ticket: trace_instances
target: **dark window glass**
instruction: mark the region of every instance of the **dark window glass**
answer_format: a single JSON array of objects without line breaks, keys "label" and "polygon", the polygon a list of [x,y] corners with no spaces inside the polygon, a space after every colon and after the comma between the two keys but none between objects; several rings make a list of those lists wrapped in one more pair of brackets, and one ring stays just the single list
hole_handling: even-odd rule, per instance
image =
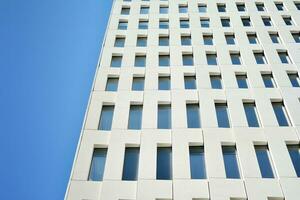
[{"label": "dark window glass", "polygon": [[190,159],[190,164],[191,178],[194,179],[206,179],[206,170],[205,161],[204,148],[202,147],[195,146],[191,146],[189,147]]},{"label": "dark window glass", "polygon": [[290,26],[293,25],[293,22],[291,17],[283,17],[283,19],[286,25]]},{"label": "dark window glass", "polygon": [[118,80],[120,79],[116,78],[108,78],[107,81],[105,91],[117,91],[118,87]]},{"label": "dark window glass", "polygon": [[226,43],[229,45],[234,45],[235,43],[235,35],[225,35]]},{"label": "dark window glass", "polygon": [[289,123],[286,110],[283,103],[281,102],[273,102],[272,104],[275,115],[279,126],[289,126]]},{"label": "dark window glass", "polygon": [[179,8],[179,13],[188,13],[188,6],[182,5],[180,5]]},{"label": "dark window glass", "polygon": [[237,6],[237,10],[240,12],[246,11],[245,4],[243,3],[237,3],[236,6]]},{"label": "dark window glass", "polygon": [[167,20],[160,20],[159,24],[159,28],[162,29],[168,29],[169,27],[169,21]]},{"label": "dark window glass", "polygon": [[254,53],[254,56],[257,64],[266,64],[267,63],[264,53],[263,52],[261,53]]},{"label": "dark window glass", "polygon": [[285,64],[289,64],[290,62],[291,64],[290,59],[287,52],[278,52],[278,54],[282,63]]},{"label": "dark window glass", "polygon": [[156,178],[160,180],[171,180],[172,178],[172,148],[170,147],[158,147],[157,150],[157,163],[156,174]]},{"label": "dark window glass", "polygon": [[146,47],[147,45],[147,37],[139,37],[137,38],[137,42],[136,46],[139,47]]},{"label": "dark window glass", "polygon": [[137,130],[141,129],[142,121],[142,114],[143,106],[141,105],[131,105],[130,107],[129,118],[128,125],[128,129],[133,129]]},{"label": "dark window glass", "polygon": [[159,66],[170,66],[170,56],[168,55],[159,55]]},{"label": "dark window glass", "polygon": [[[296,43],[300,43],[300,33],[299,32],[297,33],[292,33],[292,35]],[[300,4],[299,3],[299,5],[300,5]]]},{"label": "dark window glass", "polygon": [[123,168],[122,180],[137,180],[138,174],[139,153],[139,147],[126,147],[125,152]]},{"label": "dark window glass", "polygon": [[185,89],[196,89],[196,77],[194,76],[185,76],[184,79],[185,85]]},{"label": "dark window glass", "polygon": [[139,21],[139,23],[138,28],[141,29],[148,29],[148,21]]},{"label": "dark window glass", "polygon": [[230,19],[221,19],[222,28],[223,27],[230,27]]},{"label": "dark window glass", "polygon": [[245,75],[236,75],[237,82],[238,86],[238,88],[248,88],[247,80],[247,76]]},{"label": "dark window glass", "polygon": [[135,91],[143,91],[144,89],[144,77],[134,77],[133,79],[132,86],[132,90]]},{"label": "dark window glass", "polygon": [[222,148],[224,164],[226,175],[227,178],[238,179],[240,178],[239,168],[237,158],[236,152],[236,148],[235,147],[227,146],[223,146]]},{"label": "dark window glass", "polygon": [[199,108],[199,104],[188,104],[186,105],[187,119],[187,124],[188,128],[200,128],[201,126],[200,119]]},{"label": "dark window glass", "polygon": [[248,40],[250,44],[257,44],[258,42],[258,40],[256,34],[247,34]]},{"label": "dark window glass", "polygon": [[161,6],[159,11],[161,15],[162,14],[168,14],[168,7],[164,7],[163,5],[163,7]]},{"label": "dark window glass", "polygon": [[181,45],[186,46],[190,46],[191,44],[191,36],[181,36]]},{"label": "dark window glass", "polygon": [[145,67],[146,63],[146,56],[136,56],[135,59],[135,67]]},{"label": "dark window glass", "polygon": [[159,37],[159,46],[169,46],[169,37],[167,36],[163,36]]},{"label": "dark window glass", "polygon": [[214,89],[222,89],[222,87],[221,76],[219,75],[211,75],[210,78],[211,83],[211,87]]},{"label": "dark window glass", "polygon": [[244,103],[244,109],[248,124],[249,127],[258,127],[260,126],[259,123],[257,112],[256,106],[255,103]]},{"label": "dark window glass", "polygon": [[294,2],[295,5],[298,10],[300,10],[300,3],[298,2]]},{"label": "dark window glass", "polygon": [[210,20],[208,19],[200,19],[200,23],[201,27],[205,28],[209,28],[210,26]]},{"label": "dark window glass", "polygon": [[242,20],[243,26],[247,26],[245,27],[251,26],[251,22],[250,18],[242,18]]},{"label": "dark window glass", "polygon": [[225,128],[229,128],[230,126],[228,114],[228,108],[226,103],[216,103],[215,106],[217,119],[218,125],[218,127]]},{"label": "dark window glass", "polygon": [[171,105],[158,105],[158,121],[157,123],[158,129],[170,129],[171,127]]},{"label": "dark window glass", "polygon": [[218,12],[226,12],[226,5],[224,4],[219,4],[218,6],[217,4]]},{"label": "dark window glass", "polygon": [[187,54],[189,55],[182,55],[183,65],[186,66],[190,66],[194,65],[193,56],[192,54]]},{"label": "dark window glass", "polygon": [[271,18],[267,17],[263,17],[262,19],[265,26],[272,26],[272,23]]},{"label": "dark window glass", "polygon": [[206,13],[207,11],[207,6],[205,4],[202,4],[198,5],[198,11],[201,13]]},{"label": "dark window glass", "polygon": [[271,74],[263,74],[262,76],[264,84],[266,88],[274,88],[275,84],[274,82],[273,75]]},{"label": "dark window glass", "polygon": [[149,7],[141,7],[140,12],[140,14],[148,14],[149,12]]},{"label": "dark window glass", "polygon": [[263,3],[256,3],[257,10],[260,11],[265,11],[265,8]]},{"label": "dark window glass", "polygon": [[121,14],[124,15],[129,15],[130,13],[130,8],[125,8],[123,7],[121,11]]},{"label": "dark window glass", "polygon": [[103,107],[102,105],[102,109],[101,112],[99,125],[98,129],[101,130],[111,130],[112,123],[114,111],[114,107],[113,105],[109,106],[108,105],[104,105]]},{"label": "dark window glass", "polygon": [[273,43],[280,43],[280,38],[278,34],[279,33],[270,33],[269,35]]},{"label": "dark window glass", "polygon": [[114,47],[124,47],[125,42],[125,38],[118,38],[118,36],[115,40]]},{"label": "dark window glass", "polygon": [[276,3],[275,4],[275,5],[278,11],[283,11],[284,10],[284,6],[283,3],[278,3],[280,2]]},{"label": "dark window glass", "polygon": [[295,171],[297,175],[297,177],[300,177],[300,150],[299,145],[288,145],[288,149],[290,157],[292,161]]},{"label": "dark window glass", "polygon": [[158,89],[161,90],[170,90],[170,77],[159,77],[159,85]]},{"label": "dark window glass", "polygon": [[241,57],[239,53],[231,53],[230,55],[232,64],[235,65],[241,65]]},{"label": "dark window glass", "polygon": [[189,28],[189,20],[180,20],[180,28]]},{"label": "dark window glass", "polygon": [[213,35],[203,35],[204,46],[205,45],[213,45]]},{"label": "dark window glass", "polygon": [[118,29],[121,30],[127,30],[127,27],[128,23],[123,21],[120,21],[118,25]]},{"label": "dark window glass", "polygon": [[295,74],[288,74],[288,76],[293,87],[300,87],[299,81],[299,77],[298,74],[294,73]]},{"label": "dark window glass", "polygon": [[206,55],[207,59],[207,64],[210,65],[217,65],[217,55],[215,54],[208,54]]},{"label": "dark window glass", "polygon": [[122,56],[112,56],[111,63],[111,67],[121,67],[122,61]]},{"label": "dark window glass", "polygon": [[88,181],[102,181],[103,179],[105,165],[106,159],[107,149],[101,148],[96,148],[93,153],[90,170],[89,175]]},{"label": "dark window glass", "polygon": [[255,150],[257,159],[259,166],[262,178],[274,178],[274,176],[273,172],[272,167],[269,156],[269,151],[267,146],[255,146]]}]

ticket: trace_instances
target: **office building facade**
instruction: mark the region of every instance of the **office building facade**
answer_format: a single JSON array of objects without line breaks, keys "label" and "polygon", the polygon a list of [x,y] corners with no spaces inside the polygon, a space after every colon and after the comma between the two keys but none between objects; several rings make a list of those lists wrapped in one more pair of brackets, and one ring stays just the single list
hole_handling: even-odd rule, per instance
[{"label": "office building facade", "polygon": [[299,79],[300,61],[300,1],[288,0],[115,0],[112,8],[83,127],[66,195],[66,200],[300,200],[300,83]]}]

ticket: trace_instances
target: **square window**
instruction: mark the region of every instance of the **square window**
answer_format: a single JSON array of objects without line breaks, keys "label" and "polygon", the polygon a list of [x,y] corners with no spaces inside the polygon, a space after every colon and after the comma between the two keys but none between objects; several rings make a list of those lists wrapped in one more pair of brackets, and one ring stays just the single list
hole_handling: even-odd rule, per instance
[{"label": "square window", "polygon": [[272,41],[272,43],[280,43],[280,38],[278,34],[279,33],[269,33],[270,38]]},{"label": "square window", "polygon": [[249,43],[252,44],[258,44],[259,43],[258,40],[256,33],[248,33],[247,35]]},{"label": "square window", "polygon": [[120,21],[118,25],[118,29],[121,30],[127,30],[128,22],[122,21]]},{"label": "square window", "polygon": [[233,34],[228,35],[230,34],[226,35],[225,34],[226,43],[229,45],[234,45],[235,43],[235,35]]},{"label": "square window", "polygon": [[146,65],[146,56],[144,55],[139,55],[135,57],[135,65],[133,66],[138,67],[145,67]]},{"label": "square window", "polygon": [[267,61],[265,56],[263,52],[258,52],[260,53],[254,53],[254,56],[257,64],[267,64]]},{"label": "square window", "polygon": [[162,6],[161,6],[159,11],[161,15],[162,14],[168,14],[168,7]]},{"label": "square window", "polygon": [[262,17],[263,22],[265,26],[272,26],[272,22],[270,17]]},{"label": "square window", "polygon": [[207,60],[207,64],[210,65],[217,65],[217,54],[206,54]]},{"label": "square window", "polygon": [[224,4],[217,4],[218,12],[226,12],[226,5]]},{"label": "square window", "polygon": [[236,6],[237,6],[237,10],[240,12],[242,12],[246,11],[245,4],[243,3],[237,3]]},{"label": "square window", "polygon": [[199,4],[198,7],[198,11],[201,13],[206,13],[207,12],[207,8],[206,4]]},{"label": "square window", "polygon": [[273,75],[271,74],[262,74],[262,78],[265,86],[267,88],[274,88],[275,86],[275,82],[273,78]]},{"label": "square window", "polygon": [[107,81],[105,91],[117,91],[118,87],[118,84],[119,78],[107,78]]},{"label": "square window", "polygon": [[167,36],[160,36],[159,39],[159,46],[169,46],[169,37]]},{"label": "square window", "polygon": [[183,65],[184,66],[193,66],[194,65],[193,56],[192,54],[187,54],[185,55],[186,54],[182,55]]},{"label": "square window", "polygon": [[296,32],[292,33],[292,35],[294,39],[294,40],[296,43],[300,43],[300,32]]},{"label": "square window", "polygon": [[184,79],[185,85],[185,89],[196,89],[196,77],[194,76],[185,76]]},{"label": "square window", "polygon": [[181,36],[181,45],[186,46],[190,46],[191,44],[191,36]]},{"label": "square window", "polygon": [[233,65],[241,65],[241,58],[240,53],[230,53],[231,61]]},{"label": "square window", "polygon": [[300,2],[294,2],[295,6],[296,6],[297,10],[300,10]]},{"label": "square window", "polygon": [[170,66],[170,56],[168,55],[159,55],[159,66]]},{"label": "square window", "polygon": [[169,21],[167,20],[160,20],[159,23],[159,28],[162,29],[168,29],[169,27]]},{"label": "square window", "polygon": [[116,37],[114,45],[114,47],[124,47],[125,42],[125,38],[123,37]]},{"label": "square window", "polygon": [[132,90],[135,91],[143,91],[144,89],[144,77],[133,77],[132,86]]},{"label": "square window", "polygon": [[179,5],[179,13],[188,13],[188,6],[186,5]]},{"label": "square window", "polygon": [[137,41],[136,46],[139,47],[146,47],[147,45],[147,37],[139,36],[137,39]]},{"label": "square window", "polygon": [[180,20],[180,28],[189,28],[189,20]]},{"label": "square window", "polygon": [[290,26],[294,24],[291,17],[283,17],[283,19],[286,25]]},{"label": "square window", "polygon": [[138,28],[141,29],[148,29],[148,21],[139,21],[139,23]]},{"label": "square window", "polygon": [[251,26],[251,21],[249,17],[245,18],[242,18],[242,20],[243,26],[247,27]]},{"label": "square window", "polygon": [[284,6],[283,3],[279,2],[276,2],[275,5],[278,11],[283,11],[284,10]]},{"label": "square window", "polygon": [[160,90],[170,90],[170,84],[171,86],[170,80],[170,76],[166,76],[168,77],[159,77],[159,81],[158,88]]},{"label": "square window", "polygon": [[222,19],[221,20],[222,27],[230,27],[230,19],[224,18]]},{"label": "square window", "polygon": [[288,76],[290,80],[292,86],[295,87],[300,87],[299,77],[297,73],[289,73]]},{"label": "square window", "polygon": [[121,14],[124,15],[129,15],[130,13],[130,8],[124,7],[123,7],[121,11]]},{"label": "square window", "polygon": [[121,67],[122,61],[122,56],[112,56],[111,63],[111,67]]},{"label": "square window", "polygon": [[210,26],[210,20],[208,19],[203,19],[205,18],[201,19],[200,20],[200,24],[202,28],[209,28]]},{"label": "square window", "polygon": [[203,39],[204,45],[213,45],[213,35],[205,34],[207,35],[203,35]]},{"label": "square window", "polygon": [[279,58],[280,56],[281,63],[286,64],[292,63],[291,62],[291,61],[287,52],[278,52]]},{"label": "square window", "polygon": [[149,7],[147,6],[142,6],[140,10],[140,14],[149,14]]},{"label": "square window", "polygon": [[265,8],[263,3],[256,3],[257,10],[260,11],[265,11]]},{"label": "square window", "polygon": [[222,89],[222,83],[221,79],[222,81],[221,75],[210,75],[210,77],[211,85],[212,89]]},{"label": "square window", "polygon": [[236,75],[237,85],[238,83],[238,88],[242,88],[240,89],[244,88],[248,88],[247,79],[247,75]]}]

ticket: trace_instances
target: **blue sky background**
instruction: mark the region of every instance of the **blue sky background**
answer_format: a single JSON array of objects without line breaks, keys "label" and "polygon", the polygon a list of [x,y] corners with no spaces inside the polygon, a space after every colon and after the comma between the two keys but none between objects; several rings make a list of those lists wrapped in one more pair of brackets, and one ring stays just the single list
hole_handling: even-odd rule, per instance
[{"label": "blue sky background", "polygon": [[90,92],[102,41],[110,11],[112,0],[0,0],[0,129],[0,199],[19,200],[56,200],[63,199],[70,173],[75,152]]}]

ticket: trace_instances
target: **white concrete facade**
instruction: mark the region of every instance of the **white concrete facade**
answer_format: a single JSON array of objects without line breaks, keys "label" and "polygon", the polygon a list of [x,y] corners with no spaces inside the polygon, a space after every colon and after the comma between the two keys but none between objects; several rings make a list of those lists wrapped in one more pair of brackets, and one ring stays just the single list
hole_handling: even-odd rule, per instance
[{"label": "white concrete facade", "polygon": [[[299,145],[300,137],[300,87],[292,87],[287,73],[298,74],[300,69],[300,43],[295,42],[292,33],[300,32],[300,12],[296,6],[298,1],[288,0],[147,0],[114,0],[112,10],[87,112],[65,199],[72,200],[234,200],[300,200],[300,179],[296,173],[287,148],[290,144]],[[138,174],[138,181],[122,181],[124,151],[127,146],[140,147]],[[172,180],[156,180],[156,149],[163,146],[172,147]],[[189,146],[204,146],[207,179],[191,179],[189,155]],[[226,178],[222,152],[222,145],[236,146],[241,178],[237,179]],[[103,181],[89,181],[88,177],[94,148],[107,147],[107,153]],[[273,165],[275,178],[262,178],[253,145],[267,145]],[[171,104],[172,118],[172,129],[157,129],[157,104]],[[131,104],[143,104],[142,126],[141,130],[128,130],[129,108]],[[186,103],[199,103],[201,123],[201,128],[187,128]],[[115,105],[111,131],[100,131],[98,127],[102,105]],[[242,102],[255,102],[260,123],[260,127],[253,128],[248,126]],[[230,128],[218,128],[215,103],[227,103],[230,122]],[[283,102],[290,122],[289,126],[279,126],[271,102]],[[184,75],[196,75],[197,90],[188,90],[184,88]],[[158,76],[171,76],[171,90],[158,90]],[[145,77],[144,91],[131,91],[132,77]],[[119,77],[118,89],[114,92],[105,91],[107,77]],[[272,73],[277,87],[266,89],[261,76],[265,73]],[[222,89],[211,89],[210,75],[222,75]],[[239,89],[235,77],[239,74],[247,74],[248,89]],[[159,67],[158,57],[165,54],[170,55],[170,67]],[[193,54],[194,66],[182,66],[182,54]],[[135,55],[146,55],[146,67],[134,67]],[[120,68],[110,67],[112,55],[122,55],[122,64]],[[240,52],[242,65],[232,65],[230,57],[231,52]],[[217,53],[218,64],[214,66],[207,64],[206,53]],[[267,60],[267,64],[257,64],[253,52],[263,52]],[[136,47],[137,35],[147,36],[147,47]],[[287,51],[291,62],[283,65],[277,51]],[[181,46],[181,35],[190,35],[193,43],[189,46]],[[259,43],[250,45],[246,33],[256,33]],[[125,47],[113,47],[116,36],[125,38]],[[169,46],[158,46],[159,36],[169,36]],[[203,34],[213,34],[213,45],[204,45]],[[225,34],[234,34],[236,43],[232,46],[226,43]],[[149,24],[146,30],[137,29],[139,20],[148,20]],[[159,19],[169,20],[169,29],[159,29]],[[204,28],[199,25],[202,18],[210,18],[210,28]],[[190,28],[180,28],[179,19],[189,19]],[[274,44],[268,33],[278,33],[281,42]],[[250,17],[252,26],[244,27],[240,19],[244,17]],[[119,20],[128,22],[128,30],[118,30]],[[220,18],[230,18],[231,27],[222,27]],[[271,17],[273,26],[265,26],[261,17]],[[199,14],[198,9],[199,4],[207,4],[207,12]],[[179,5],[188,5],[188,13],[179,13]],[[159,14],[159,6],[168,6],[168,14]],[[291,17],[293,25],[287,26],[281,17]],[[149,14],[140,14],[141,6],[149,6]],[[255,2],[264,3],[265,11],[258,11]],[[284,11],[278,11],[274,4],[280,2],[284,5]],[[218,12],[217,4],[226,5],[226,12]],[[237,11],[237,4],[244,3],[246,11]],[[130,8],[129,15],[121,15],[122,7]]]}]

